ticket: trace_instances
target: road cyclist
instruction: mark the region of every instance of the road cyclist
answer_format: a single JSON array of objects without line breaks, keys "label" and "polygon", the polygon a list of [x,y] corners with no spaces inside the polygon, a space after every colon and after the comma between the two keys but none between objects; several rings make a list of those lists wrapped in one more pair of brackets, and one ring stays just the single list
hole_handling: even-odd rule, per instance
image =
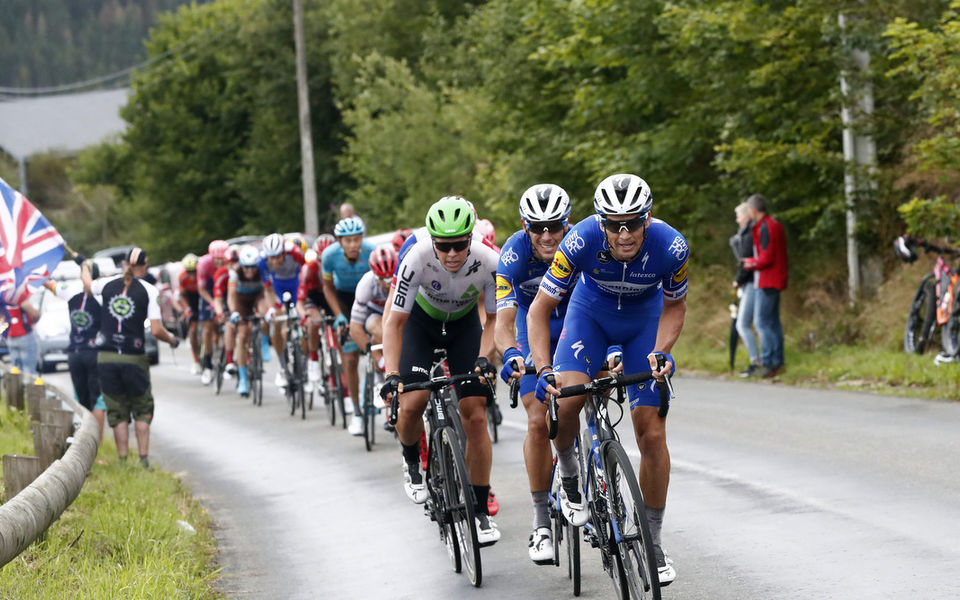
[{"label": "road cyclist", "polygon": [[236,330],[236,360],[238,367],[238,384],[237,391],[241,397],[249,396],[249,377],[248,368],[250,352],[251,328],[251,317],[263,316],[264,308],[264,286],[258,266],[260,259],[259,251],[253,246],[248,245],[240,248],[238,252],[238,263],[230,271],[228,276],[226,302],[230,312],[230,321]]},{"label": "road cyclist", "polygon": [[318,236],[315,240],[312,248],[315,255],[313,259],[306,262],[301,269],[297,298],[297,309],[301,317],[301,325],[305,328],[308,354],[308,380],[313,387],[318,386],[322,378],[320,358],[323,321],[323,315],[330,315],[332,311],[323,292],[321,263],[320,258],[325,249],[335,243],[335,238],[330,234],[325,233]]},{"label": "road cyclist", "polygon": [[[486,357],[492,350],[496,302],[495,279],[498,257],[496,252],[472,235],[476,217],[472,204],[459,196],[447,196],[432,204],[426,216],[426,227],[415,232],[416,241],[402,253],[392,288],[392,300],[383,329],[386,376],[380,395],[386,400],[399,392],[399,412],[395,430],[402,445],[404,486],[405,493],[415,503],[425,503],[428,493],[421,471],[420,438],[424,431],[423,414],[429,397],[426,390],[403,394],[403,384],[429,380],[436,350],[445,349],[450,370],[453,374],[465,374],[476,369],[492,378],[496,372]],[[466,441],[467,468],[473,491],[477,534],[480,545],[494,544],[500,537],[500,530],[489,516],[487,501],[489,491],[492,450],[486,422],[486,400],[489,388],[478,381],[464,381],[455,387]],[[477,304],[482,294],[487,327],[481,327]]]},{"label": "road cyclist", "polygon": [[[624,371],[631,374],[650,370],[659,381],[675,367],[669,353],[680,334],[684,321],[689,251],[685,238],[668,224],[652,216],[653,196],[645,180],[633,174],[615,174],[600,182],[593,197],[596,214],[581,221],[566,234],[528,312],[529,341],[538,375],[536,398],[545,400],[546,394],[559,395],[561,387],[588,383],[603,367],[608,346],[622,344]],[[633,426],[641,458],[638,478],[657,558],[660,585],[669,585],[677,575],[671,561],[663,551],[660,536],[670,472],[670,460],[666,439],[665,419],[658,414],[660,402],[656,385],[637,384],[628,389]],[[575,526],[583,526],[591,516],[581,493],[575,444],[585,395],[564,398],[558,405],[559,427],[554,443],[562,480],[561,503],[565,517]],[[555,354],[550,353],[550,315],[568,293],[569,304]],[[667,357],[663,367],[657,366],[657,354]]]},{"label": "road cyclist", "polygon": [[[272,233],[264,238],[261,244],[261,258],[258,266],[265,289],[267,309],[264,317],[267,322],[273,321],[273,316],[282,308],[281,301],[285,292],[290,294],[291,298],[297,298],[301,268],[305,262],[300,246],[284,239],[281,233]],[[274,380],[276,387],[283,388],[286,384],[287,379],[285,375],[286,365],[284,355],[286,328],[278,323],[272,323],[271,341],[280,363],[280,369]],[[264,361],[268,360],[269,349],[264,347]]]},{"label": "road cyclist", "polygon": [[198,257],[192,253],[187,253],[180,262],[183,268],[178,277],[178,290],[177,307],[182,317],[187,323],[187,335],[191,349],[193,361],[191,372],[199,376],[202,372],[202,364],[200,358],[200,346],[198,333],[199,297],[197,274]]},{"label": "road cyclist", "polygon": [[[363,239],[366,231],[364,223],[360,218],[353,216],[339,220],[334,229],[334,235],[338,241],[324,250],[321,257],[323,292],[334,318],[334,328],[339,331],[348,331],[357,286],[360,280],[369,269],[369,258],[375,247],[372,243]],[[351,339],[347,339],[340,348],[341,363],[351,401],[352,417],[348,428],[351,435],[359,436],[363,435],[363,423],[360,406],[359,383],[359,346]]]},{"label": "road cyclist", "polygon": [[208,244],[208,253],[199,259],[197,265],[197,283],[199,297],[198,316],[201,332],[202,363],[201,384],[210,385],[214,378],[212,356],[217,336],[218,324],[218,319],[223,313],[216,313],[216,305],[213,297],[216,271],[225,263],[230,244],[223,240],[214,240]]}]

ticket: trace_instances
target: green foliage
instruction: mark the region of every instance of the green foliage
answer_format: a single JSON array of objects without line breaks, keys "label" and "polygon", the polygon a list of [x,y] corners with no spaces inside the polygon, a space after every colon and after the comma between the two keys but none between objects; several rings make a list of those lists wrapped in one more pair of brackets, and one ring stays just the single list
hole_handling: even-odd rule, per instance
[{"label": "green foliage", "polygon": [[[168,598],[213,599],[222,597],[212,587],[215,576],[215,542],[211,533],[209,516],[172,475],[158,470],[145,471],[135,460],[123,465],[116,460],[112,441],[104,445],[80,494],[42,538],[0,571],[0,597],[48,599],[64,597],[64,587],[50,582],[76,582],[69,586],[69,597],[90,599],[117,598]],[[197,532],[191,533],[179,528],[177,521],[188,522]]]},{"label": "green foliage", "polygon": [[23,87],[37,87],[71,83],[119,71],[145,59],[143,40],[158,14],[186,4],[189,0],[151,0],[147,2],[135,0],[4,0],[0,5],[0,86]]}]

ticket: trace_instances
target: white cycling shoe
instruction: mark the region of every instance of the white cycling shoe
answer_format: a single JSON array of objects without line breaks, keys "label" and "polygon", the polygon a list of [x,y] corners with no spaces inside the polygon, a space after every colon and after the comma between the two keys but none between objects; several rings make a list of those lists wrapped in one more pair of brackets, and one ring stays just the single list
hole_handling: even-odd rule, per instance
[{"label": "white cycling shoe", "polygon": [[201,379],[201,383],[206,386],[206,385],[210,385],[213,379],[213,373],[211,369],[206,368],[202,370]]},{"label": "white cycling shoe", "polygon": [[478,513],[475,517],[478,544],[483,547],[495,544],[501,538],[501,533],[498,527],[491,517],[482,513]]},{"label": "white cycling shoe", "polygon": [[354,414],[351,418],[350,422],[348,426],[348,431],[351,435],[356,436],[363,436],[363,419],[360,415]]},{"label": "white cycling shoe", "polygon": [[530,535],[528,547],[528,553],[532,561],[539,565],[550,565],[554,564],[554,546],[552,538],[552,530],[548,527],[538,527]]},{"label": "white cycling shoe", "polygon": [[407,463],[403,460],[403,474],[404,480],[403,484],[404,490],[408,498],[416,504],[422,504],[427,500],[428,492],[421,473],[420,472],[418,466],[414,465],[412,474]]},{"label": "white cycling shoe", "polygon": [[286,377],[282,372],[278,372],[275,377],[274,383],[277,387],[281,388],[285,388],[287,384]]},{"label": "white cycling shoe", "polygon": [[310,360],[308,364],[308,378],[309,382],[314,383],[319,382],[321,378],[321,371],[319,361]]},{"label": "white cycling shoe", "polygon": [[667,554],[662,549],[660,545],[654,544],[654,553],[657,564],[659,581],[661,586],[666,586],[672,583],[676,578],[676,572],[673,566],[673,562]]},{"label": "white cycling shoe", "polygon": [[[572,526],[581,527],[587,523],[590,519],[590,513],[589,509],[583,501],[581,493],[578,490],[573,498],[569,498],[565,489],[566,485],[562,485],[559,491],[561,510],[563,515]],[[561,478],[564,480],[573,479],[573,487],[579,486],[577,477],[571,478]]]}]

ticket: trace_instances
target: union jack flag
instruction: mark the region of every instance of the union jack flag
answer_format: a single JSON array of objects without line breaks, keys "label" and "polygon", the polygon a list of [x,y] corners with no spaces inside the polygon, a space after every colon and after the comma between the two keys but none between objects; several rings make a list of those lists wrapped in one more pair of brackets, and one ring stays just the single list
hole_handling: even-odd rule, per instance
[{"label": "union jack flag", "polygon": [[64,255],[64,241],[58,232],[29,201],[0,178],[0,250],[0,296],[5,304],[18,305],[46,280]]}]

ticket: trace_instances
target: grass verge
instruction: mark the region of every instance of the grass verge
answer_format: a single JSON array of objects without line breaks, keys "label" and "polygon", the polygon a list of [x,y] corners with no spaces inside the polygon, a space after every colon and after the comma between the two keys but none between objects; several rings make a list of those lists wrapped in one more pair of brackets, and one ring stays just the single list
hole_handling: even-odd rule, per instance
[{"label": "grass verge", "polygon": [[[217,574],[214,563],[216,549],[208,515],[174,476],[160,470],[144,470],[133,456],[133,462],[119,463],[112,440],[104,443],[90,475],[78,497],[41,539],[0,570],[0,599],[99,599],[117,598],[130,599],[153,598],[213,599],[223,597],[212,587]],[[0,430],[3,448],[7,448],[8,431],[15,426],[9,415],[4,415]]]}]

